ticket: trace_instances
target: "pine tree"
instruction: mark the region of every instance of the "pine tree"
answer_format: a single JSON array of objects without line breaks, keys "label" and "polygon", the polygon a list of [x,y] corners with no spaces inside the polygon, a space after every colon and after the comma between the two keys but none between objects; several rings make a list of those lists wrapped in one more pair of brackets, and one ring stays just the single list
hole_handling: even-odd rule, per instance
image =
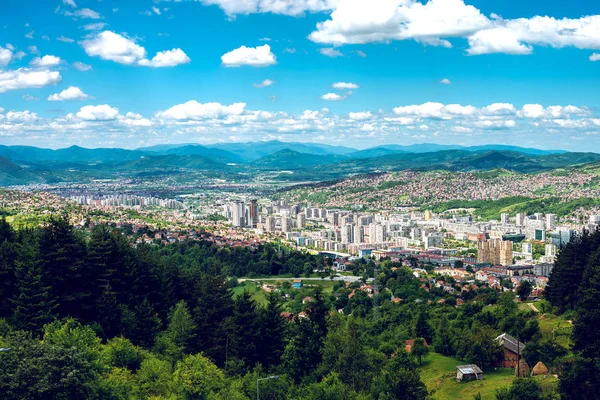
[{"label": "pine tree", "polygon": [[594,359],[600,359],[600,330],[597,329],[600,324],[600,311],[598,307],[597,302],[600,297],[600,256],[600,248],[588,265],[585,272],[579,292],[579,301],[577,307],[577,317],[575,320],[572,338],[574,343],[573,350],[579,353],[582,357]]},{"label": "pine tree", "polygon": [[229,341],[229,356],[243,361],[247,367],[252,367],[259,359],[259,351],[258,344],[261,339],[261,319],[255,303],[248,292],[245,292],[234,301],[232,310],[232,314],[226,322],[226,328]]},{"label": "pine tree", "polygon": [[91,295],[86,303],[86,311],[87,319],[91,321],[96,321],[98,317],[94,306],[109,284],[116,294],[118,303],[126,294],[127,289],[124,285],[121,277],[117,276],[117,271],[122,270],[123,257],[120,251],[118,243],[114,235],[106,225],[100,225],[93,228],[88,247],[88,251],[82,276],[89,292]]},{"label": "pine tree", "polygon": [[17,329],[35,332],[39,332],[44,325],[52,320],[54,316],[53,312],[56,307],[50,296],[50,288],[44,280],[44,276],[41,270],[39,260],[39,255],[34,243],[31,243],[32,238],[27,237],[25,242],[21,245],[18,257],[15,263],[16,272],[16,276],[18,283],[18,288],[16,293],[12,300],[14,308],[13,322]]},{"label": "pine tree", "polygon": [[[15,262],[17,255],[17,245],[14,241],[14,232],[10,232],[10,226],[4,220],[0,220],[0,318],[5,318],[10,316],[12,312],[12,306],[9,300],[14,296],[17,286],[15,274]],[[8,227],[3,226],[8,225]]]},{"label": "pine tree", "polygon": [[439,323],[439,326],[433,341],[433,346],[436,352],[448,356],[453,356],[455,353],[452,338],[452,333],[450,329],[448,320],[445,315],[441,315]]},{"label": "pine tree", "polygon": [[96,308],[98,317],[98,321],[103,330],[104,337],[108,338],[112,338],[116,336],[120,333],[121,314],[121,310],[117,301],[115,293],[109,283],[105,288],[97,303]]},{"label": "pine tree", "polygon": [[232,295],[230,290],[224,277],[220,275],[210,274],[202,274],[197,285],[197,287],[192,298],[196,299],[196,306],[194,307],[193,314],[194,321],[197,327],[197,340],[193,350],[195,352],[202,352],[221,367],[225,365],[228,342],[228,337],[225,327],[225,320],[231,315],[232,303]]},{"label": "pine tree", "polygon": [[66,214],[60,217],[51,218],[49,225],[41,231],[39,246],[41,266],[48,282],[52,289],[51,294],[57,302],[57,313],[61,316],[81,316],[81,305],[89,295],[83,289],[83,283],[81,275],[81,271],[85,254],[85,246],[82,240],[77,237]]},{"label": "pine tree", "polygon": [[428,322],[428,314],[424,311],[420,311],[417,316],[414,328],[414,336],[417,337],[423,338],[429,343],[431,343],[433,334],[433,330]]},{"label": "pine tree", "polygon": [[127,338],[130,339],[133,344],[146,348],[150,348],[154,345],[156,337],[160,330],[162,323],[153,306],[146,298],[142,303],[136,306],[132,314],[127,313],[123,313],[123,318],[125,322],[122,328]]},{"label": "pine tree", "polygon": [[285,344],[285,335],[287,326],[287,322],[281,317],[281,306],[278,297],[275,293],[271,293],[269,297],[267,306],[263,313],[262,330],[259,350],[261,364],[265,367],[273,365],[279,365]]}]

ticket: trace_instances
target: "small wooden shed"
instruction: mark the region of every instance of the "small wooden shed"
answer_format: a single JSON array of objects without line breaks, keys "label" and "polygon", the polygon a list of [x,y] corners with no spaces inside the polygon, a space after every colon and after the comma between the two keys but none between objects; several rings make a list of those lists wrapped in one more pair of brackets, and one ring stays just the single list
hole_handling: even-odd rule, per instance
[{"label": "small wooden shed", "polygon": [[483,372],[476,364],[472,364],[457,366],[457,374],[456,378],[457,382],[475,380],[483,380],[484,378]]}]

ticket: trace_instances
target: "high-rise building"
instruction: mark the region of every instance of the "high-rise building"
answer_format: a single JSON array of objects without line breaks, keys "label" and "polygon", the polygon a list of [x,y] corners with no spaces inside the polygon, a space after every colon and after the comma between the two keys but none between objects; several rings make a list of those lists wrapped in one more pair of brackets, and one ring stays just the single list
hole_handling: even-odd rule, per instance
[{"label": "high-rise building", "polygon": [[511,265],[513,256],[512,247],[512,241],[503,241],[500,239],[490,239],[490,240],[478,242],[478,263],[489,263],[493,265]]},{"label": "high-rise building", "polygon": [[268,232],[273,232],[275,231],[276,223],[275,218],[271,216],[270,216],[266,218],[265,223],[265,231]]},{"label": "high-rise building", "polygon": [[259,215],[258,203],[256,199],[252,199],[249,204],[248,211],[248,226],[255,228],[258,222],[258,213]]},{"label": "high-rise building", "polygon": [[510,215],[507,213],[502,213],[501,216],[501,223],[504,224],[509,224],[510,220]]},{"label": "high-rise building", "polygon": [[292,231],[292,227],[293,227],[292,223],[292,219],[288,217],[285,217],[281,219],[281,228],[282,232],[287,233]]},{"label": "high-rise building", "polygon": [[519,226],[525,226],[526,213],[517,213],[516,216],[516,225]]},{"label": "high-rise building", "polygon": [[303,213],[301,213],[297,215],[297,225],[299,229],[305,228],[306,226],[306,215]]},{"label": "high-rise building", "polygon": [[232,223],[234,227],[242,227],[246,226],[246,222],[245,209],[244,203],[240,201],[237,201],[231,204],[232,212]]},{"label": "high-rise building", "polygon": [[353,225],[351,224],[346,224],[342,226],[341,233],[341,238],[340,242],[343,244],[348,244],[353,243]]},{"label": "high-rise building", "polygon": [[362,226],[358,225],[354,225],[353,238],[353,243],[358,244],[364,243],[364,231]]},{"label": "high-rise building", "polygon": [[545,255],[546,257],[554,259],[556,256],[556,246],[555,246],[552,244],[548,244],[546,245],[545,246]]},{"label": "high-rise building", "polygon": [[546,217],[546,230],[550,230],[548,231],[554,230],[556,221],[556,215],[554,214],[547,214]]}]

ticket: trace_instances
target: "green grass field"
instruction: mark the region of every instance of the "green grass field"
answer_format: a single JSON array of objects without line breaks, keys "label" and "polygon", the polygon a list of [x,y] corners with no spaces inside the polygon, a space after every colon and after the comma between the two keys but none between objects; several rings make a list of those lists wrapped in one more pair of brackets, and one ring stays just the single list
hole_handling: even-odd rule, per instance
[{"label": "green grass field", "polygon": [[[470,400],[480,393],[482,400],[494,400],[496,390],[510,385],[514,379],[514,370],[501,368],[484,371],[485,379],[480,381],[460,382],[456,382],[456,366],[465,364],[464,362],[435,353],[430,353],[424,360],[421,372],[421,378],[426,385],[431,394],[433,399],[446,400]],[[553,377],[544,378],[542,377],[537,377],[542,387],[547,390],[551,390],[557,380]]]}]

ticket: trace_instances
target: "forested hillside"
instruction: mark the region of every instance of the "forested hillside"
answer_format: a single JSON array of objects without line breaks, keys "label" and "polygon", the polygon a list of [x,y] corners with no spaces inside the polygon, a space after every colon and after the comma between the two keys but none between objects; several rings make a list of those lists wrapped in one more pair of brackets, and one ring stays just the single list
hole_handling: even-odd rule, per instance
[{"label": "forested hillside", "polygon": [[[451,370],[432,378],[438,360],[477,364],[491,377],[479,390],[482,398],[515,399],[547,399],[559,397],[551,383],[537,379],[513,380],[511,371],[498,373],[496,366],[503,354],[495,337],[505,332],[527,343],[523,355],[531,367],[540,361],[561,377],[562,398],[594,398],[598,355],[593,308],[580,308],[598,291],[598,270],[591,267],[582,272],[580,298],[561,305],[556,302],[561,266],[568,257],[576,257],[580,243],[587,243],[588,256],[597,256],[599,234],[589,235],[570,245],[551,280],[550,300],[558,307],[579,309],[573,338],[575,358],[540,324],[545,321],[528,307],[520,308],[512,291],[501,293],[482,284],[475,290],[451,293],[414,276],[411,269],[399,263],[358,261],[348,267],[359,275],[377,277],[375,285],[335,283],[329,291],[313,288],[275,290],[258,304],[248,291],[232,295],[238,277],[261,275],[308,275],[327,266],[323,258],[267,246],[231,248],[204,241],[134,246],[121,231],[102,225],[87,231],[74,229],[63,216],[38,229],[15,231],[4,221],[0,221],[0,348],[10,349],[0,353],[0,398],[8,399],[253,399],[259,384],[260,399],[399,399],[460,398],[460,390],[473,391],[471,383],[456,383]],[[453,278],[436,277],[452,287]],[[584,397],[567,397],[575,389]],[[408,354],[405,340],[413,340]],[[580,379],[590,385],[578,385]]]}]

